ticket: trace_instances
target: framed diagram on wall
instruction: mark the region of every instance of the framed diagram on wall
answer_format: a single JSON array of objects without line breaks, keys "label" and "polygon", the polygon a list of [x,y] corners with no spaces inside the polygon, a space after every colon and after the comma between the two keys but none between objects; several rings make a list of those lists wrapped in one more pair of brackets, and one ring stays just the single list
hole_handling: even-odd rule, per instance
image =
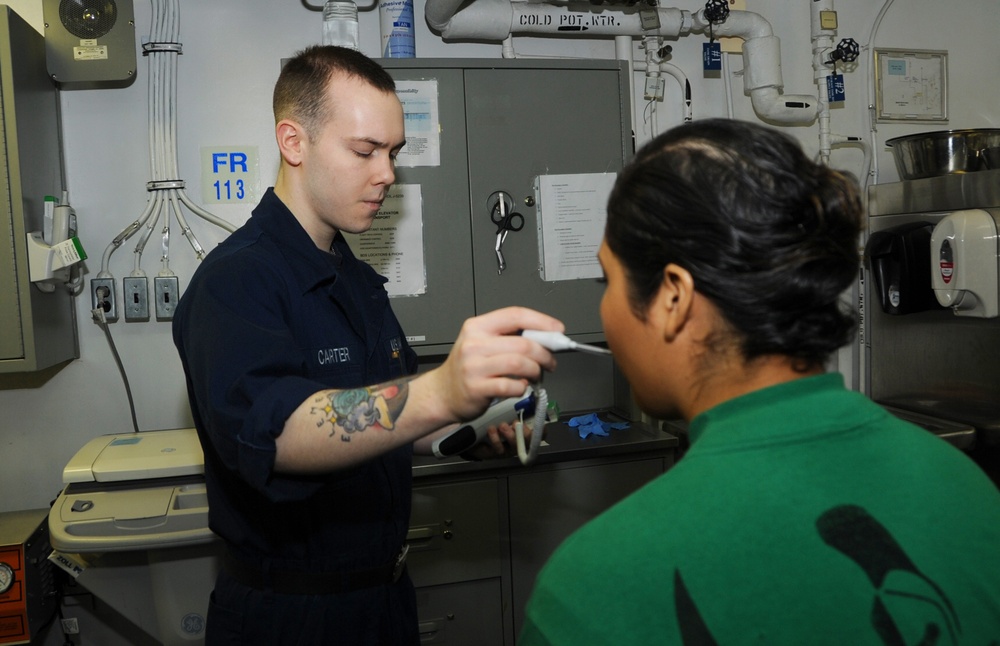
[{"label": "framed diagram on wall", "polygon": [[939,122],[948,120],[947,81],[947,51],[877,48],[874,52],[876,104],[876,118],[883,121]]}]

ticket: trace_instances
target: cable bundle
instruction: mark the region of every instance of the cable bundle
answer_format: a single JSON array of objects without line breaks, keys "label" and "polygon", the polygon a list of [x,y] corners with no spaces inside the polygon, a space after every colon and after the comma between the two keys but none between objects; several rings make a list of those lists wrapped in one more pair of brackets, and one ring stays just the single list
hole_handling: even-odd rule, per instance
[{"label": "cable bundle", "polygon": [[141,257],[146,245],[154,230],[159,226],[162,235],[160,276],[173,276],[169,266],[170,220],[172,215],[200,261],[206,254],[189,226],[182,210],[182,205],[201,218],[230,232],[235,230],[234,226],[195,204],[186,193],[183,180],[179,178],[177,158],[177,58],[183,52],[179,41],[180,29],[179,0],[152,0],[152,22],[149,40],[143,46],[143,54],[148,59],[148,113],[151,180],[146,186],[149,196],[146,207],[140,216],[113,239],[104,252],[99,277],[110,277],[109,264],[111,255],[127,240],[145,226],[145,229],[136,245],[133,276],[143,276],[140,266]]}]

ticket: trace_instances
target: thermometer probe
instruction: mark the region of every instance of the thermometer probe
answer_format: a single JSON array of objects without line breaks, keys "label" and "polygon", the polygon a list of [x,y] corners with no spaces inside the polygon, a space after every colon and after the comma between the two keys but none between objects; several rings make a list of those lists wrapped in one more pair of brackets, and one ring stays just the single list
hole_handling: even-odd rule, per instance
[{"label": "thermometer probe", "polygon": [[571,350],[600,355],[612,355],[611,351],[605,348],[576,342],[565,335],[558,332],[534,330],[523,330],[520,335],[536,342],[554,352]]}]

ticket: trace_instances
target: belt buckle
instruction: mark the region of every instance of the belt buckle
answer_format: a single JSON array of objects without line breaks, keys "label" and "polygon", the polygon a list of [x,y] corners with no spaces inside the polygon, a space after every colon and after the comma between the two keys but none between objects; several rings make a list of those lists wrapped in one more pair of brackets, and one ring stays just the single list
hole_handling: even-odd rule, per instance
[{"label": "belt buckle", "polygon": [[399,554],[398,554],[394,563],[392,577],[393,584],[400,579],[404,570],[408,552],[410,547],[408,543],[405,543]]}]

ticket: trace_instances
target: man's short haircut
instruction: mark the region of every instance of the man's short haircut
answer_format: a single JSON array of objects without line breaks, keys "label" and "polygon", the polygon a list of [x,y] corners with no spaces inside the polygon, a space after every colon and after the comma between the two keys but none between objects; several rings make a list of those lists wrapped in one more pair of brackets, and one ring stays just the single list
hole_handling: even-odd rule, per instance
[{"label": "man's short haircut", "polygon": [[361,80],[384,92],[395,93],[395,83],[386,70],[373,60],[356,50],[334,46],[312,46],[299,52],[284,65],[275,86],[273,96],[273,108],[275,123],[285,119],[295,120],[303,126],[309,139],[314,138],[327,120],[331,118],[333,106],[327,101],[326,92],[330,78],[338,73]]}]

